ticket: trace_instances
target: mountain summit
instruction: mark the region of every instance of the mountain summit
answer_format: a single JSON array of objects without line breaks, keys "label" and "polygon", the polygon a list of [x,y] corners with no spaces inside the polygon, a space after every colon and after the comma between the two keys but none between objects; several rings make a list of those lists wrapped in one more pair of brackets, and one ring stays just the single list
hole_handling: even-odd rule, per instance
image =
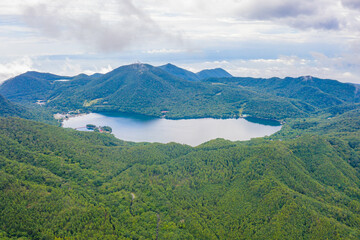
[{"label": "mountain summit", "polygon": [[232,75],[223,69],[221,68],[217,68],[213,69],[209,69],[203,70],[197,73],[196,75],[197,75],[199,79],[216,78],[222,78],[229,77],[233,77]]},{"label": "mountain summit", "polygon": [[198,76],[194,73],[192,72],[176,66],[172,64],[168,63],[168,64],[157,67],[165,71],[183,79],[191,81],[198,81],[200,80]]}]

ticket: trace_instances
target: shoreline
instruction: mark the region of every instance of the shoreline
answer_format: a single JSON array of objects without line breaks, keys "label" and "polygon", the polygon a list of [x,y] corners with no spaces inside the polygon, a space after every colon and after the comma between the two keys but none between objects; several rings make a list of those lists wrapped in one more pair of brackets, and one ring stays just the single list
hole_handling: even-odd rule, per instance
[{"label": "shoreline", "polygon": [[[178,120],[184,120],[207,119],[220,119],[224,120],[231,119],[244,119],[249,122],[255,123],[263,125],[276,126],[282,126],[285,122],[284,120],[280,120],[261,118],[250,116],[249,115],[233,117],[221,118],[208,116],[206,117],[191,117],[175,118],[171,118],[164,116],[161,117],[142,114],[138,113],[128,112],[119,112],[114,111],[110,112],[87,112],[72,114],[71,112],[64,114],[54,114],[54,118],[59,120],[62,128],[63,126],[63,122],[69,119],[86,115],[93,113],[98,114],[100,114],[111,117],[135,117],[133,118],[139,117],[151,119],[155,119]],[[55,115],[61,115],[61,118],[56,118]]]},{"label": "shoreline", "polygon": [[198,117],[168,117],[165,115],[162,116],[148,115],[140,113],[128,112],[108,111],[95,111],[93,112],[89,112],[86,114],[91,113],[96,113],[100,114],[107,115],[107,113],[111,113],[108,115],[112,115],[116,116],[117,114],[120,115],[124,114],[125,115],[141,116],[149,118],[159,119],[176,120],[196,119],[208,119],[206,118],[215,119],[240,119],[238,118],[245,119],[254,119],[265,121],[270,121],[279,123],[281,125],[285,122],[284,120],[280,120],[267,118],[261,118],[248,115],[244,114],[243,116],[227,117],[216,117],[212,116]]},{"label": "shoreline", "polygon": [[82,116],[89,114],[90,113],[81,113],[71,114],[70,112],[65,114],[57,113],[53,115],[54,119],[58,120],[60,122],[60,126],[63,127],[63,122],[67,120],[68,119],[77,117]]}]

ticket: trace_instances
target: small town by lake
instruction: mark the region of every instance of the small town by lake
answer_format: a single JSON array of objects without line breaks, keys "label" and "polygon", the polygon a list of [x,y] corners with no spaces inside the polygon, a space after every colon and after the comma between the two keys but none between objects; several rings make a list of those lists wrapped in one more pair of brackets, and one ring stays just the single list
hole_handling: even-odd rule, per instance
[{"label": "small town by lake", "polygon": [[164,143],[175,142],[195,146],[213,139],[222,138],[233,141],[244,140],[249,140],[252,138],[268,136],[280,130],[281,125],[273,121],[257,121],[253,119],[246,120],[242,118],[236,119],[216,119],[210,118],[173,120],[161,118],[156,118],[140,115],[121,113],[91,113],[68,118],[63,121],[63,127],[87,131],[86,124],[92,124],[98,126],[110,126],[115,137],[123,140],[137,142],[155,142]]}]

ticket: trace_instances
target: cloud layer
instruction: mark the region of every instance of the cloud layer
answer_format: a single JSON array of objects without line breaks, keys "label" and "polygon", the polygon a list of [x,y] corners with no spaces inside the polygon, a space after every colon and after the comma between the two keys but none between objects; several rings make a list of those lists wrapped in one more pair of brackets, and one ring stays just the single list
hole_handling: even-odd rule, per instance
[{"label": "cloud layer", "polygon": [[349,8],[351,8],[360,9],[360,1],[356,0],[342,0],[341,3],[345,6]]},{"label": "cloud layer", "polygon": [[37,4],[25,5],[23,9],[23,18],[26,23],[33,28],[37,29],[42,33],[53,38],[76,40],[84,44],[89,45],[105,52],[120,51],[126,48],[146,41],[151,42],[174,38],[175,37],[163,32],[159,25],[155,22],[144,12],[133,4],[131,0],[111,1],[93,1],[89,0],[86,4],[79,0],[65,1],[55,0],[53,1],[43,1]]},{"label": "cloud layer", "polygon": [[[61,0],[2,0],[0,4],[0,52],[2,52],[0,70],[1,76],[12,76],[22,69],[26,70],[31,67],[46,71],[45,66],[55,73],[72,75],[82,71],[96,71],[101,68],[108,69],[109,64],[113,67],[117,67],[119,63],[129,63],[138,61],[153,63],[191,64],[198,65],[202,62],[220,63],[228,62],[232,72],[237,75],[262,76],[309,75],[328,76],[345,81],[358,81],[360,77],[360,48],[358,43],[360,38],[360,0],[305,0],[301,1],[285,0],[152,0],[89,0],[85,2],[80,0],[65,1]],[[20,60],[24,56],[30,56],[33,61],[32,65]]]},{"label": "cloud layer", "polygon": [[4,81],[10,78],[31,70],[33,70],[33,62],[31,58],[27,57],[23,57],[23,58],[18,59],[2,64],[0,64],[0,84]]}]

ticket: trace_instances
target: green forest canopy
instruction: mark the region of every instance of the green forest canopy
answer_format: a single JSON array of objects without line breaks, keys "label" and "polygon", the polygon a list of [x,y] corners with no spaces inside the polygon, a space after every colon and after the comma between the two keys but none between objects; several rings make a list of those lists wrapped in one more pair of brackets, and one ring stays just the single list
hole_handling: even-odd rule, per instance
[{"label": "green forest canopy", "polygon": [[[317,123],[319,135],[306,135],[291,139],[281,136],[284,140],[272,139],[256,139],[244,142],[232,142],[220,139],[211,141],[194,148],[186,145],[133,143],[121,141],[108,134],[101,134],[64,129],[26,120],[11,118],[0,118],[0,207],[1,238],[46,239],[62,238],[93,239],[285,239],[358,239],[360,235],[360,195],[359,160],[360,147],[359,128],[351,124],[347,126],[354,130],[343,136],[341,129],[330,135],[319,134],[329,124],[337,125],[345,116],[340,116],[329,123]],[[294,123],[287,126],[298,128],[300,123]],[[357,111],[351,113],[359,116]]]}]

